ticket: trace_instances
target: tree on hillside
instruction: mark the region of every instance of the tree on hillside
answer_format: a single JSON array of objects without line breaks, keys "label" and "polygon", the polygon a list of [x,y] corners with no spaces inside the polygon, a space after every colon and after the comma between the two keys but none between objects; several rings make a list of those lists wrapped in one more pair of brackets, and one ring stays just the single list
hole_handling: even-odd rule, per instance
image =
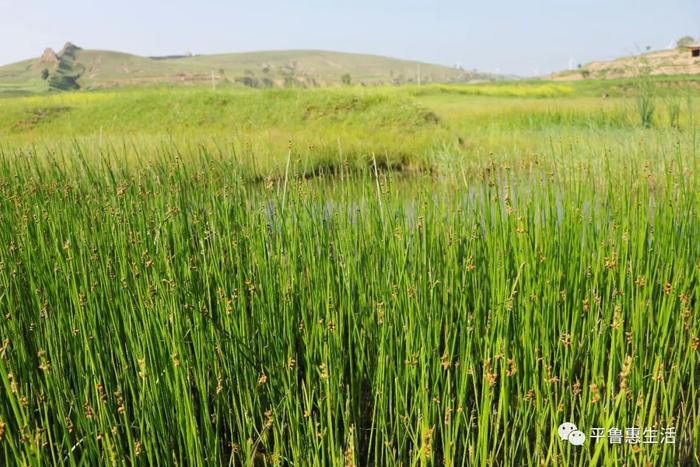
[{"label": "tree on hillside", "polygon": [[350,85],[352,81],[351,75],[348,73],[346,73],[341,76],[341,82],[345,85]]},{"label": "tree on hillside", "polygon": [[686,47],[694,43],[695,43],[695,39],[691,36],[686,35],[678,39],[676,43],[677,47]]},{"label": "tree on hillside", "polygon": [[47,80],[49,76],[50,73],[48,69],[46,68],[44,68],[41,73],[41,76],[43,80]]}]

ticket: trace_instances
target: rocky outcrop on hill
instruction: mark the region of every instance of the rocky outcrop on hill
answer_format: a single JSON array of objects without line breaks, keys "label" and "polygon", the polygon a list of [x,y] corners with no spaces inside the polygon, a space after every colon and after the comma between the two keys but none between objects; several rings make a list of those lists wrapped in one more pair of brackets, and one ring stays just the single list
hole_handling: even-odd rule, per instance
[{"label": "rocky outcrop on hill", "polygon": [[673,75],[696,74],[700,73],[700,58],[693,55],[691,47],[678,47],[672,49],[650,52],[639,55],[621,58],[609,61],[597,61],[584,65],[580,65],[578,69],[556,73],[551,77],[555,80],[614,79],[636,77],[646,73],[653,75]]},{"label": "rocky outcrop on hill", "polygon": [[58,63],[59,59],[58,55],[56,53],[53,49],[49,48],[46,48],[40,58],[40,63],[43,64],[53,64]]}]

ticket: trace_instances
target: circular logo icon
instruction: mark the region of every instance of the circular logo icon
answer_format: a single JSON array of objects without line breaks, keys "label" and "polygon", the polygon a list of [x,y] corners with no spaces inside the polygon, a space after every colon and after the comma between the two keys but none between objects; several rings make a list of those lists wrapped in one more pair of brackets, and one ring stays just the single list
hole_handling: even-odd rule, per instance
[{"label": "circular logo icon", "polygon": [[577,446],[582,446],[585,442],[586,436],[583,432],[576,430],[577,431],[572,431],[568,436],[568,440],[572,445]]},{"label": "circular logo icon", "polygon": [[576,425],[572,423],[568,422],[565,422],[560,425],[558,429],[558,434],[561,440],[568,440],[570,434],[578,430]]}]

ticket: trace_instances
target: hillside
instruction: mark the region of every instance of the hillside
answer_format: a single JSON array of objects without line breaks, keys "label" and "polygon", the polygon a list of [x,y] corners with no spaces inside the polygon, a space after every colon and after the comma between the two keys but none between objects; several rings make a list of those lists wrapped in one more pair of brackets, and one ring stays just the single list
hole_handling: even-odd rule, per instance
[{"label": "hillside", "polygon": [[638,76],[642,70],[647,70],[653,75],[677,75],[700,74],[700,57],[693,57],[689,48],[684,47],[651,52],[634,56],[624,57],[609,61],[595,61],[574,70],[560,72],[553,75],[551,79],[562,80],[607,79],[623,78]]},{"label": "hillside", "polygon": [[416,82],[420,73],[421,82],[459,82],[490,78],[486,75],[459,69],[380,56],[312,50],[273,51],[208,55],[187,55],[160,57],[145,57],[112,51],[86,50],[69,43],[60,51],[46,50],[41,57],[0,67],[0,92],[39,92],[51,89],[91,89],[152,84],[178,84],[191,85],[200,84],[235,85],[254,87],[309,87],[335,85],[350,82],[356,84],[398,84]]}]

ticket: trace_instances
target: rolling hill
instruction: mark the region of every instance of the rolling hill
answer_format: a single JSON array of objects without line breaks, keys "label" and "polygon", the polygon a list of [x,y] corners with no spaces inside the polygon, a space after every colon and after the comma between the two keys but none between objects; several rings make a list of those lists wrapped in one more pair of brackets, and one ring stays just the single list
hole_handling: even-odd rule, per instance
[{"label": "rolling hill", "polygon": [[700,57],[693,57],[689,47],[678,47],[671,49],[657,51],[605,61],[597,61],[589,63],[577,69],[560,72],[552,75],[552,79],[557,80],[610,79],[636,77],[645,70],[654,75],[679,75],[700,74]]},{"label": "rolling hill", "polygon": [[194,85],[198,84],[237,85],[253,87],[307,87],[337,85],[348,82],[365,85],[416,82],[419,76],[422,82],[461,82],[482,79],[490,79],[489,75],[443,66],[396,59],[380,56],[313,50],[272,51],[210,55],[180,55],[161,57],[144,57],[120,52],[83,49],[68,42],[60,52],[46,49],[40,57],[0,67],[0,92],[39,92],[51,89],[92,89],[155,84],[175,84]]}]

